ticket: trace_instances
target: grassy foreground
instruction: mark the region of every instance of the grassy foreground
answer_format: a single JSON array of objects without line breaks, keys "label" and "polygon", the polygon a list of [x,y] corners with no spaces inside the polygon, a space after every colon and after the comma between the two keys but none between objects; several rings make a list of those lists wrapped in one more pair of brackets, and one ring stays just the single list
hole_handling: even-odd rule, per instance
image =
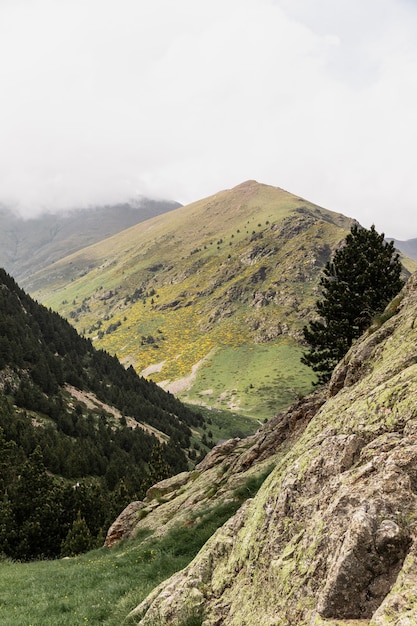
[{"label": "grassy foreground", "polygon": [[4,626],[43,626],[47,625],[71,626],[85,624],[116,626],[136,623],[126,620],[127,614],[148,595],[150,591],[162,581],[188,564],[225,516],[228,517],[231,511],[221,511],[219,517],[198,525],[195,529],[179,529],[160,541],[147,540],[143,537],[110,550],[102,548],[75,558],[24,564],[20,563],[3,562],[0,567],[0,623]]},{"label": "grassy foreground", "polygon": [[[0,565],[0,625],[5,626],[76,626],[84,624],[108,626],[132,626],[137,622],[126,617],[158,584],[187,565],[213,533],[232,515],[248,497],[253,497],[271,469],[257,476],[253,476],[242,486],[234,491],[234,499],[222,504],[215,503],[190,519],[187,526],[176,527],[160,539],[144,533],[133,540],[123,542],[111,550],[102,548],[71,559],[25,563],[2,561]],[[187,616],[179,626],[197,626],[202,621],[196,616]]]}]

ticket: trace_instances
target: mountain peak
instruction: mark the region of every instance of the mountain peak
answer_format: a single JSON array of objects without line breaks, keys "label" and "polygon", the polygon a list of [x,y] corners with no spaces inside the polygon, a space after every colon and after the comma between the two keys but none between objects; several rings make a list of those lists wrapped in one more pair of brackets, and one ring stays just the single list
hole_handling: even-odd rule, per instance
[{"label": "mountain peak", "polygon": [[[48,296],[44,301],[69,319],[100,347],[117,354],[139,372],[145,373],[172,393],[176,393],[181,380],[181,397],[195,403],[238,411],[247,417],[268,418],[278,409],[289,405],[297,393],[307,393],[311,388],[312,372],[300,364],[302,329],[309,311],[316,298],[318,281],[323,266],[350,229],[351,219],[321,208],[277,187],[248,180],[236,186],[138,225],[57,263],[48,270],[31,276],[31,290],[38,299],[44,300],[39,288]],[[229,372],[227,389],[224,384],[225,369]],[[257,389],[255,394],[252,380],[256,375]],[[272,371],[268,359],[275,363]]]},{"label": "mountain peak", "polygon": [[253,179],[249,179],[249,180],[244,181],[233,188],[234,190],[243,189],[250,187],[252,187],[257,186],[263,184]]},{"label": "mountain peak", "polygon": [[264,188],[268,188],[274,190],[283,191],[278,187],[259,182],[254,179],[249,179],[233,187],[230,191],[253,191],[258,190]]}]

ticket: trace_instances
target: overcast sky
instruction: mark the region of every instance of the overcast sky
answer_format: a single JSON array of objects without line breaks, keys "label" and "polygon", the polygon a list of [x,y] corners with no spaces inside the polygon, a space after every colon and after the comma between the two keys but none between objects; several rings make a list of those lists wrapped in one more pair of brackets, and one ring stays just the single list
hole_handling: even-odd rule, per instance
[{"label": "overcast sky", "polygon": [[0,0],[0,202],[19,207],[25,213],[122,200],[142,194],[189,203],[249,179],[281,187],[327,208],[358,219],[365,227],[375,223],[377,230],[401,239],[417,237],[417,1],[407,0]]}]

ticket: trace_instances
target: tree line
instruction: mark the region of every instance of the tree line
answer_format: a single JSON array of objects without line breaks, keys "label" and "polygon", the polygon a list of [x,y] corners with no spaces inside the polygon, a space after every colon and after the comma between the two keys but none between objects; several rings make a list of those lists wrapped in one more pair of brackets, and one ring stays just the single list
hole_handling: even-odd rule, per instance
[{"label": "tree line", "polygon": [[[89,340],[79,336],[75,329],[56,313],[37,303],[24,292],[7,273],[0,270],[0,552],[15,559],[51,558],[71,553],[76,549],[86,549],[103,540],[104,533],[123,507],[133,500],[143,498],[148,488],[157,481],[187,469],[191,442],[191,428],[204,424],[203,416],[186,407],[171,394],[165,392],[154,383],[138,376],[132,367],[125,369],[115,357],[94,348]],[[99,400],[117,408],[124,417],[119,421],[104,411],[87,409],[86,405],[73,399],[66,389],[66,384],[94,393]],[[163,441],[139,427],[127,426],[127,415],[140,423],[152,425],[162,433]]]}]

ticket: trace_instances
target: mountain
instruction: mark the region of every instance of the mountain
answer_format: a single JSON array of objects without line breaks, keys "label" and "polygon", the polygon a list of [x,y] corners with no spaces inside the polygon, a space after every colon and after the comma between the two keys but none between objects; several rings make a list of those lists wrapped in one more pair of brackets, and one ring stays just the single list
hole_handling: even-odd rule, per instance
[{"label": "mountain", "polygon": [[312,313],[318,294],[318,282],[323,267],[349,230],[353,220],[317,206],[279,188],[248,181],[234,188],[154,218],[67,257],[32,275],[26,284],[34,297],[58,311],[97,346],[118,355],[122,361],[187,401],[238,412],[259,419],[267,418],[302,394],[311,391],[312,372],[300,363],[302,328]]},{"label": "mountain", "polygon": [[[377,626],[417,624],[416,577],[417,541],[417,412],[414,400],[417,392],[417,361],[415,343],[417,311],[417,274],[413,275],[397,299],[387,309],[383,322],[375,323],[357,342],[335,369],[330,383],[270,420],[252,437],[230,440],[214,448],[192,473],[184,473],[152,486],[144,501],[131,503],[109,530],[106,543],[116,553],[120,538],[131,538],[123,543],[123,554],[138,551],[138,544],[155,554],[166,537],[188,532],[190,537],[203,521],[219,517],[219,526],[191,562],[143,596],[141,602],[125,615],[126,623],[143,626],[193,623],[208,626],[240,626],[254,623],[286,626],[339,625]],[[229,520],[221,521],[225,507],[229,505]]]},{"label": "mountain", "polygon": [[126,370],[115,357],[94,348],[89,340],[80,337],[72,326],[58,315],[32,300],[4,270],[0,270],[0,457],[1,461],[0,490],[0,552],[17,559],[26,559],[58,556],[72,524],[81,512],[93,540],[97,540],[109,521],[109,514],[123,507],[131,498],[140,497],[158,476],[165,477],[186,469],[200,450],[198,429],[205,425],[202,416],[187,408],[157,385],[138,376],[131,367]]},{"label": "mountain", "polygon": [[0,206],[0,265],[17,280],[22,287],[26,288],[26,282],[33,273],[61,258],[93,243],[104,239],[133,225],[180,206],[177,202],[159,201],[146,198],[141,198],[137,200],[121,204],[92,207],[72,210],[65,213],[45,213],[29,219],[24,219],[11,210]]},{"label": "mountain", "polygon": [[[86,623],[114,626],[118,624],[197,626],[238,626],[254,624],[289,626],[410,626],[417,623],[416,578],[417,540],[417,412],[415,404],[417,389],[416,321],[417,317],[417,272],[369,330],[357,341],[336,368],[328,385],[305,397],[261,426],[253,436],[220,442],[194,469],[154,483],[143,497],[132,501],[108,529],[106,546],[75,558],[24,564],[1,558],[2,602],[0,608],[0,622],[7,624],[41,624]],[[35,451],[8,487],[26,487],[27,507],[38,512],[36,531],[48,536],[52,520],[48,507],[38,508],[38,490],[45,488],[45,475],[28,471],[40,465]],[[14,538],[8,499],[1,484],[0,539]],[[16,449],[0,437],[1,481],[9,476],[9,462]],[[71,540],[89,538],[81,516],[73,522]],[[65,493],[67,502],[82,496],[73,480]]]},{"label": "mountain", "polygon": [[302,351],[302,328],[312,314],[319,293],[318,284],[323,267],[349,231],[353,220],[312,204],[279,188],[248,181],[236,187],[157,217],[80,251],[32,275],[27,284],[34,296],[62,314],[96,345],[118,355],[122,361],[187,401],[236,412],[258,419],[268,418],[297,397],[310,391],[313,378],[311,370],[299,362]]},{"label": "mountain", "polygon": [[404,254],[412,259],[417,260],[417,238],[404,241],[398,240],[393,238],[389,238],[388,241],[393,241],[396,248],[398,250]]}]

